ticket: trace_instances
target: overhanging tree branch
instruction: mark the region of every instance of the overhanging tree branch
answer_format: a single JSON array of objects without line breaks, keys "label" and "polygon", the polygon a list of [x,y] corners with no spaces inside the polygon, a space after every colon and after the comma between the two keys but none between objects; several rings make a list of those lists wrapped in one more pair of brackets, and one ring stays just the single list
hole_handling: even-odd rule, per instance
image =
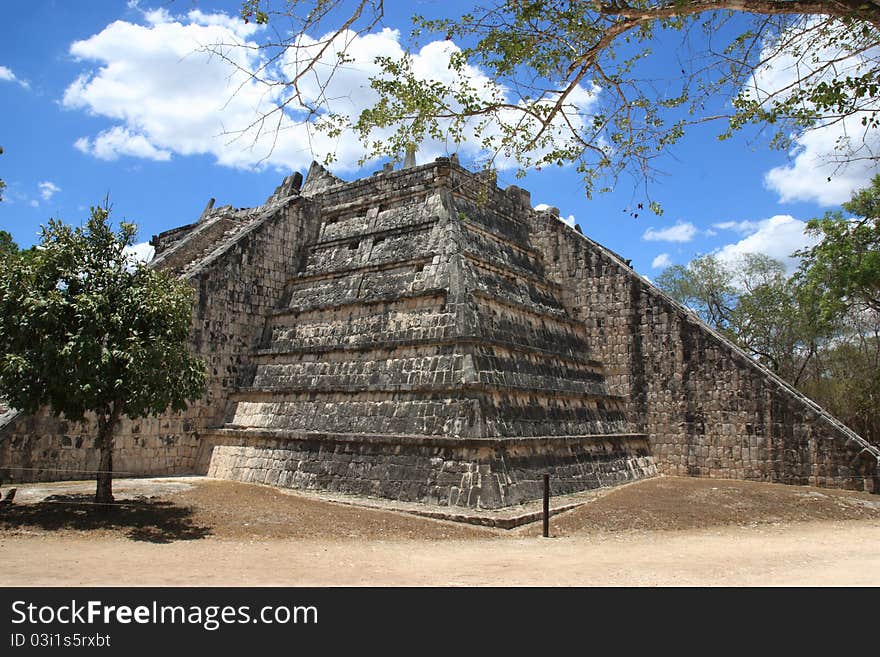
[{"label": "overhanging tree branch", "polygon": [[[429,38],[457,42],[448,62],[455,79],[431,80],[414,70],[410,56],[355,63],[349,59],[355,40],[380,26],[385,10],[383,0],[288,0],[283,4],[260,0],[245,0],[242,13],[273,25],[282,20],[291,22],[290,36],[252,45],[255,63],[248,83],[264,84],[277,96],[273,106],[243,130],[262,135],[271,116],[277,132],[292,120],[339,137],[350,129],[362,140],[365,158],[398,155],[406,144],[428,140],[479,143],[486,152],[519,162],[520,174],[530,167],[570,162],[583,174],[587,194],[603,174],[614,181],[624,170],[646,180],[653,176],[652,159],[678,141],[689,125],[720,119],[729,122],[722,138],[750,123],[774,128],[773,145],[786,149],[794,135],[855,117],[863,118],[864,134],[854,134],[847,123],[848,136],[841,144],[841,161],[877,155],[870,146],[880,115],[877,88],[880,83],[880,4],[872,0],[690,0],[580,3],[563,0],[497,0],[457,18],[429,19],[414,16],[413,46]],[[641,74],[652,43],[664,31],[681,30],[688,40],[700,38],[689,29],[701,24],[707,37],[694,48],[694,69],[671,75],[663,86]],[[335,112],[328,90],[341,66],[376,65],[382,69],[370,82],[380,101],[353,117]],[[760,85],[760,72],[784,60],[790,62],[789,77],[773,88]],[[712,45],[732,14],[747,18],[740,31],[719,48]],[[476,70],[488,76],[495,87],[479,90],[468,85]],[[733,101],[733,112],[718,111],[725,97]],[[670,82],[680,84],[680,94],[666,94]],[[571,99],[592,94],[584,108]]]}]

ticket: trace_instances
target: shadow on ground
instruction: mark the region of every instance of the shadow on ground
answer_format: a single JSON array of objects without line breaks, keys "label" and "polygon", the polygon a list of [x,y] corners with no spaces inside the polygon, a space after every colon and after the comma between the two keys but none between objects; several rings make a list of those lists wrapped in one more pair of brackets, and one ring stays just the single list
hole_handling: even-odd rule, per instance
[{"label": "shadow on ground", "polygon": [[4,532],[41,530],[48,531],[70,530],[77,531],[122,533],[131,540],[154,543],[170,543],[174,541],[203,539],[211,535],[213,531],[208,527],[200,526],[193,521],[193,508],[186,506],[180,506],[168,501],[145,498],[139,498],[117,502],[111,505],[94,504],[92,495],[53,495],[40,502],[31,504],[16,504],[0,509],[0,527]]}]

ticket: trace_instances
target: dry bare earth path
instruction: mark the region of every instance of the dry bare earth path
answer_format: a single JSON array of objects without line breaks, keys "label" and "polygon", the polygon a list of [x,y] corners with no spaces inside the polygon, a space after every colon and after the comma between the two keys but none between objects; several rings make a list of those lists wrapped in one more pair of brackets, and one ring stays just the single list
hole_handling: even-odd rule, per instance
[{"label": "dry bare earth path", "polygon": [[577,510],[552,518],[552,539],[541,539],[534,525],[506,531],[432,520],[395,512],[332,503],[256,485],[193,478],[118,482],[120,497],[134,498],[108,514],[83,503],[93,484],[21,485],[15,506],[0,512],[0,585],[307,585],[311,586],[436,585],[880,585],[880,497],[861,493],[732,481],[660,478],[613,490]]}]

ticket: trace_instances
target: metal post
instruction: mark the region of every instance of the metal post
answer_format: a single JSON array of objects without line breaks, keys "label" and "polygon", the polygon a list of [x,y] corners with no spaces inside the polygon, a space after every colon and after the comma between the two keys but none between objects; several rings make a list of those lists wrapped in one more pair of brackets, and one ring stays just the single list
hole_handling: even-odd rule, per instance
[{"label": "metal post", "polygon": [[543,474],[543,537],[549,537],[549,501],[550,497],[549,474]]}]

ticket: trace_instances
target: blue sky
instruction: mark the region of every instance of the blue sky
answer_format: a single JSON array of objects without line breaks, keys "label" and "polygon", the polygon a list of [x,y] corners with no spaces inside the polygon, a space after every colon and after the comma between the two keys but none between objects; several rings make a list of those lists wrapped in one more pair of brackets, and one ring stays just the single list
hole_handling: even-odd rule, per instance
[{"label": "blue sky", "polygon": [[[1,177],[8,183],[0,209],[0,228],[11,232],[21,247],[35,243],[40,226],[53,217],[77,224],[108,195],[116,218],[138,223],[139,239],[197,219],[209,197],[240,208],[261,204],[290,170],[305,171],[312,156],[302,132],[288,131],[270,157],[221,133],[245,125],[260,96],[230,93],[230,73],[220,61],[197,54],[198,40],[228,33],[243,39],[260,40],[260,31],[237,20],[237,2],[149,1],[108,0],[84,2],[23,2],[7,15],[0,51]],[[853,189],[866,184],[873,171],[864,164],[836,174],[828,184],[829,171],[818,164],[834,139],[834,132],[803,139],[794,153],[771,151],[760,135],[748,131],[722,143],[715,138],[723,126],[710,124],[693,129],[671,154],[656,162],[665,175],[652,187],[652,196],[664,205],[662,218],[642,211],[637,219],[631,216],[633,204],[642,199],[629,180],[623,180],[613,192],[586,199],[576,172],[567,167],[532,172],[521,181],[509,170],[501,170],[499,185],[516,184],[531,191],[533,204],[556,205],[564,218],[573,217],[585,234],[632,260],[637,271],[653,279],[666,264],[685,263],[700,253],[719,252],[728,256],[752,250],[782,257],[805,245],[801,222],[839,207]],[[456,3],[429,1],[390,4],[384,26],[408,32],[408,12],[441,13]],[[330,170],[351,181],[381,167],[378,161],[358,170],[353,139],[338,140],[339,160]],[[396,33],[387,30],[362,43],[363,57],[398,49]],[[339,84],[351,86],[355,95],[366,74],[355,66]],[[423,65],[437,66],[436,51],[424,50]],[[474,149],[464,155],[465,164],[480,154]],[[319,150],[329,145],[316,138],[311,145]]]}]

